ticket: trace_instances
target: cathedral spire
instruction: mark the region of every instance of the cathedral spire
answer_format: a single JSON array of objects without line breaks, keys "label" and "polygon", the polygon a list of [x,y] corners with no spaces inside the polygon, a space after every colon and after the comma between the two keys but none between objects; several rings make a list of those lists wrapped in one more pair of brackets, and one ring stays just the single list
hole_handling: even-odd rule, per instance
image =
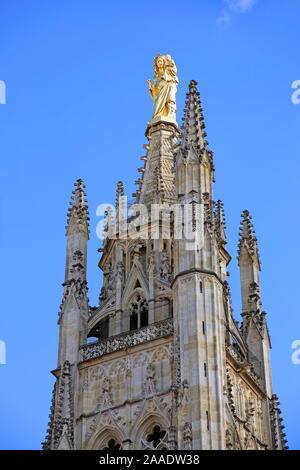
[{"label": "cathedral spire", "polygon": [[223,202],[219,199],[216,204],[215,211],[215,224],[218,241],[219,241],[224,244],[226,243],[226,236],[225,232],[226,226],[224,208]]},{"label": "cathedral spire", "polygon": [[82,179],[78,179],[74,184],[75,188],[72,192],[70,207],[68,211],[68,216],[66,228],[67,244],[66,255],[65,278],[65,282],[73,278],[74,270],[74,256],[81,254],[82,274],[84,278],[86,277],[87,255],[87,242],[89,238],[89,224],[88,209],[86,195],[84,191],[85,186]]},{"label": "cathedral spire", "polygon": [[262,334],[265,326],[265,312],[262,311],[262,307],[260,287],[260,279],[259,275],[260,267],[260,262],[258,252],[257,241],[249,213],[246,209],[242,214],[242,220],[240,228],[240,237],[238,251],[238,260],[240,271],[242,298],[242,310],[243,322],[241,327],[244,334],[247,334],[250,320],[251,318],[256,324],[256,325]]},{"label": "cathedral spire", "polygon": [[239,235],[240,235],[238,247],[238,262],[240,270],[242,301],[242,308],[243,314],[253,309],[253,295],[255,291],[256,304],[260,303],[260,279],[259,275],[260,267],[260,261],[258,251],[257,241],[251,220],[251,217],[248,210],[244,210],[241,216],[242,218]]},{"label": "cathedral spire", "polygon": [[241,216],[240,235],[238,247],[238,262],[240,270],[241,291],[242,305],[242,317],[241,332],[247,345],[249,359],[254,365],[254,370],[258,375],[262,375],[264,388],[269,398],[272,396],[272,384],[270,364],[269,350],[271,346],[266,320],[265,313],[262,309],[260,282],[260,262],[256,237],[250,215],[248,210],[244,210]]},{"label": "cathedral spire", "polygon": [[242,219],[240,227],[238,250],[238,260],[240,265],[244,252],[247,252],[253,263],[255,263],[258,270],[260,271],[260,260],[258,250],[257,241],[251,220],[252,220],[248,210],[244,210],[241,216]]},{"label": "cathedral spire", "polygon": [[87,245],[89,237],[89,221],[86,195],[84,191],[85,187],[82,180],[78,179],[75,183],[75,189],[72,194],[66,229],[67,243],[66,249],[65,280],[63,284],[64,292],[59,314],[60,335],[58,361],[58,367],[61,367],[64,361],[68,360],[72,364],[76,362],[78,358],[78,346],[84,336],[84,331],[88,315],[88,305],[86,273],[87,271]]},{"label": "cathedral spire", "polygon": [[181,148],[186,156],[193,152],[197,155],[200,156],[202,149],[207,147],[208,143],[205,139],[206,136],[204,120],[200,98],[200,94],[197,90],[197,83],[195,80],[191,80],[189,87],[189,91],[186,96],[185,108],[184,112],[183,123],[181,127],[182,131],[182,141]]},{"label": "cathedral spire", "polygon": [[191,80],[186,98],[186,106],[184,112],[183,123],[181,127],[181,140],[176,159],[175,169],[176,175],[176,190],[181,203],[188,202],[192,194],[196,197],[195,201],[201,203],[202,196],[206,195],[212,211],[213,201],[213,190],[214,174],[213,153],[208,148],[208,143],[205,138],[206,136],[205,127],[200,98],[200,94],[197,90],[197,81]]},{"label": "cathedral spire", "polygon": [[72,193],[70,205],[67,216],[68,216],[66,230],[66,235],[68,236],[72,233],[81,232],[85,232],[88,237],[89,231],[89,224],[88,209],[86,197],[86,193],[84,191],[85,186],[82,179],[79,179],[74,183],[75,189]]}]

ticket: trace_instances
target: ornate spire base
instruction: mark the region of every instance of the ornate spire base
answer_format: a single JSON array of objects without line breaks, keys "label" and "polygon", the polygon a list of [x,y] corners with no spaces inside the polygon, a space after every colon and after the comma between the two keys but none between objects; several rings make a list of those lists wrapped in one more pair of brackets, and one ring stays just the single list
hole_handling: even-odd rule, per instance
[{"label": "ornate spire base", "polygon": [[164,116],[164,117],[159,116],[149,121],[151,122],[147,124],[150,126],[151,126],[161,122],[170,123],[174,124],[178,129],[178,125],[174,118],[168,116]]},{"label": "ornate spire base", "polygon": [[160,118],[157,118],[149,123],[148,124],[145,132],[145,136],[148,138],[153,132],[160,130],[168,130],[174,132],[175,131],[176,138],[178,139],[180,135],[180,130],[177,123],[171,120],[167,120],[168,118],[164,119]]},{"label": "ornate spire base", "polygon": [[141,169],[142,177],[138,181],[139,185],[137,202],[147,206],[156,203],[164,203],[171,204],[176,202],[176,197],[174,183],[174,161],[175,155],[178,145],[178,140],[180,133],[176,123],[159,120],[156,124],[152,124],[147,127],[145,135],[149,142],[145,147],[148,153],[144,159],[144,168]]}]

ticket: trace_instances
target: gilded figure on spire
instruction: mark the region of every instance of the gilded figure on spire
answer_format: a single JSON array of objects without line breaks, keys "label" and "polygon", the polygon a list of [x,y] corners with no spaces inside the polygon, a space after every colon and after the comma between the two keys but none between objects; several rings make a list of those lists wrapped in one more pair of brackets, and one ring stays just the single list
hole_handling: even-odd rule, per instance
[{"label": "gilded figure on spire", "polygon": [[154,112],[150,124],[154,124],[155,122],[162,121],[172,122],[176,123],[176,101],[175,96],[177,89],[178,80],[177,75],[177,69],[174,61],[170,55],[166,55],[158,54],[154,61],[154,75],[153,80],[147,80],[149,87],[150,94],[153,100]]}]

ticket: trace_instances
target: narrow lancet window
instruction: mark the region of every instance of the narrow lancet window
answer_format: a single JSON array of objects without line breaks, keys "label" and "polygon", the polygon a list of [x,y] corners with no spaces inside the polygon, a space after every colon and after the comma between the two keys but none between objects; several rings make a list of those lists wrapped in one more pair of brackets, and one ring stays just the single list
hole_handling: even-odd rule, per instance
[{"label": "narrow lancet window", "polygon": [[133,302],[130,308],[130,331],[140,328],[144,327],[148,325],[148,304],[146,300],[142,297],[138,295]]}]

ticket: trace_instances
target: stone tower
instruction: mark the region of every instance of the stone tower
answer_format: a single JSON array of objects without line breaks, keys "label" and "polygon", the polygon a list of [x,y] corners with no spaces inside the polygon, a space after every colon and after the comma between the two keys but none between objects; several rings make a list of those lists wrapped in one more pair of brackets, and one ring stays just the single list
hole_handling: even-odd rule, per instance
[{"label": "stone tower", "polygon": [[260,262],[256,239],[248,211],[243,211],[238,250],[242,299],[242,322],[240,326],[232,314],[227,268],[231,258],[226,249],[225,219],[222,201],[213,201],[214,168],[212,151],[208,149],[201,105],[196,81],[190,81],[181,133],[172,119],[157,118],[147,126],[144,164],[140,171],[134,203],[129,212],[122,182],[118,183],[115,210],[107,209],[103,244],[99,266],[103,273],[103,282],[97,307],[90,307],[87,295],[86,268],[87,243],[89,238],[88,217],[83,181],[78,180],[75,184],[67,225],[67,245],[64,293],[59,315],[59,346],[57,367],[52,373],[56,376],[48,430],[43,449],[196,449],[287,449],[277,396],[273,394],[269,353],[270,342],[265,313],[262,309],[259,274]]}]

